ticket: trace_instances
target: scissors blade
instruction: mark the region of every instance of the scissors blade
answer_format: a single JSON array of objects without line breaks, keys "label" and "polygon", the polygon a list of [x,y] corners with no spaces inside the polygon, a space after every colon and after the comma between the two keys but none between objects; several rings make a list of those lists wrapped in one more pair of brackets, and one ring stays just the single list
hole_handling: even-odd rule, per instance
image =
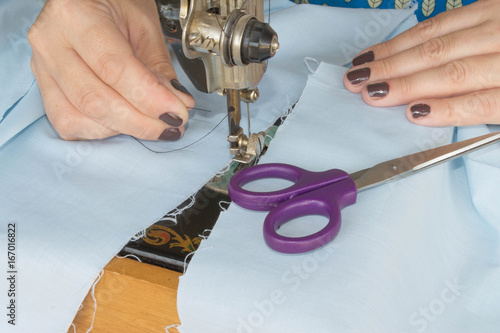
[{"label": "scissors blade", "polygon": [[454,159],[492,144],[500,141],[500,132],[493,133],[454,143],[391,160],[378,164],[373,167],[350,174],[350,176],[355,182],[358,192],[370,188],[393,181],[425,169]]}]

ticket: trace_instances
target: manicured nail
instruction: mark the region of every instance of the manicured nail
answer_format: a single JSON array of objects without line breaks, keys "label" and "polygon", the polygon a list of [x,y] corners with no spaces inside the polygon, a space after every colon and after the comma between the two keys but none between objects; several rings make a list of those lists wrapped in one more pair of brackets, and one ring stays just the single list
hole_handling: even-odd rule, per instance
[{"label": "manicured nail", "polygon": [[377,83],[371,84],[367,86],[368,93],[370,97],[380,98],[385,96],[388,94],[389,90],[389,85],[385,82],[380,82],[382,83]]},{"label": "manicured nail", "polygon": [[159,139],[161,141],[174,141],[178,140],[181,136],[181,133],[179,129],[177,128],[169,128],[165,130],[164,130],[160,136]]},{"label": "manicured nail", "polygon": [[362,54],[356,57],[352,60],[352,66],[356,66],[367,63],[372,62],[374,59],[374,54],[372,51],[368,51],[368,52]]},{"label": "manicured nail", "polygon": [[355,70],[354,70],[347,73],[347,77],[351,84],[356,85],[361,83],[369,79],[371,72],[370,68],[363,68]]},{"label": "manicured nail", "polygon": [[177,79],[172,79],[171,82],[172,86],[176,89],[191,96],[192,96],[185,87],[181,84],[180,83]]},{"label": "manicured nail", "polygon": [[178,127],[178,126],[182,125],[183,121],[180,117],[172,113],[164,113],[158,118],[167,124],[174,127]]},{"label": "manicured nail", "polygon": [[426,104],[414,104],[410,109],[412,116],[414,119],[421,118],[427,116],[430,112],[430,106]]}]

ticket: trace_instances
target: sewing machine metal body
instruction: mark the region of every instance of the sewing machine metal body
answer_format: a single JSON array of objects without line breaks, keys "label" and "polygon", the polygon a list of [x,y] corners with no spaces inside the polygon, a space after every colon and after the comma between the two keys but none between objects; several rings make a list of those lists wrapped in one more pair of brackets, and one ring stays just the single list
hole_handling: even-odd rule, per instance
[{"label": "sewing machine metal body", "polygon": [[279,47],[277,35],[268,24],[263,22],[264,18],[263,0],[156,0],[164,33],[180,64],[195,87],[202,92],[210,93],[215,92],[227,98],[230,152],[234,155],[236,161],[247,163],[260,154],[266,136],[263,132],[245,135],[240,125],[241,115],[241,102],[252,103],[258,99],[259,93],[257,86],[265,73],[267,64],[266,60],[273,56]]}]

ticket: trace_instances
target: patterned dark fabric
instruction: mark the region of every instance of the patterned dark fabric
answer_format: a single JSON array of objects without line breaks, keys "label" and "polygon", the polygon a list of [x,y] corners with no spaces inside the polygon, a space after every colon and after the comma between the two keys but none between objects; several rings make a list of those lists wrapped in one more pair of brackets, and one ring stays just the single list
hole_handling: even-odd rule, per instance
[{"label": "patterned dark fabric", "polygon": [[420,0],[416,1],[406,0],[295,0],[294,3],[307,3],[340,7],[361,8],[378,8],[382,9],[395,8],[403,8],[413,2],[418,2],[418,9],[416,13],[419,21],[424,20],[445,11],[467,5],[476,1],[477,0]]}]

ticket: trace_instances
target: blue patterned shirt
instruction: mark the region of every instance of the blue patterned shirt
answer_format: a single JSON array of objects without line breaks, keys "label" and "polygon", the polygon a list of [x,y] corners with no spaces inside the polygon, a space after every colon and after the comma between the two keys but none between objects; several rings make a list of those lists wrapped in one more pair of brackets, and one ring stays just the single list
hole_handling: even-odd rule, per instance
[{"label": "blue patterned shirt", "polygon": [[[362,8],[399,9],[409,5],[413,1],[409,0],[295,0],[294,3],[305,3],[325,5],[340,7]],[[456,8],[475,2],[477,0],[417,0],[419,7],[416,13],[418,20],[420,21],[424,20],[444,11]]]}]

